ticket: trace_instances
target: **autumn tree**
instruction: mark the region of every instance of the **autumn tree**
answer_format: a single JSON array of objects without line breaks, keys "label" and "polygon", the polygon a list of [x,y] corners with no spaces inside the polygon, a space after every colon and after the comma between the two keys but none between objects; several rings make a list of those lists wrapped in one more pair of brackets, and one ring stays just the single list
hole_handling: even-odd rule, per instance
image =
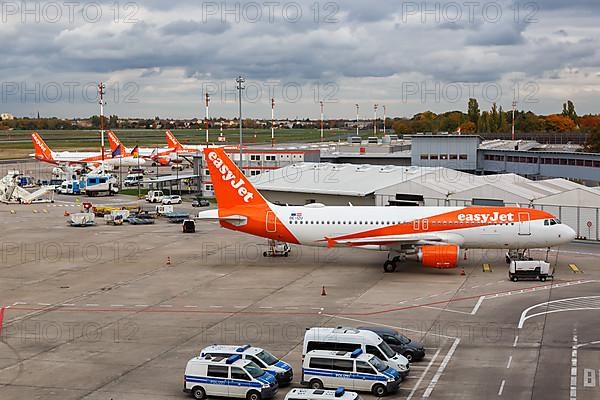
[{"label": "autumn tree", "polygon": [[569,117],[564,115],[553,114],[545,117],[545,122],[546,130],[552,132],[570,132],[576,130],[576,125],[574,121]]},{"label": "autumn tree", "polygon": [[464,121],[460,126],[461,133],[475,133],[477,128],[476,124],[470,121]]},{"label": "autumn tree", "polygon": [[584,151],[589,152],[596,153],[600,153],[600,125],[596,125],[592,130],[586,141],[585,145],[584,146]]},{"label": "autumn tree", "polygon": [[562,116],[563,116],[570,118],[576,125],[577,121],[577,112],[576,114],[574,103],[570,100],[568,100],[567,103],[563,103],[563,107]]},{"label": "autumn tree", "polygon": [[489,113],[488,127],[488,131],[493,133],[497,133],[499,124],[499,119],[497,107],[496,103],[494,102],[491,109]]},{"label": "autumn tree", "polygon": [[469,121],[471,121],[474,125],[478,122],[480,115],[480,111],[478,103],[476,99],[472,98],[470,98],[468,104],[468,109],[467,114]]}]

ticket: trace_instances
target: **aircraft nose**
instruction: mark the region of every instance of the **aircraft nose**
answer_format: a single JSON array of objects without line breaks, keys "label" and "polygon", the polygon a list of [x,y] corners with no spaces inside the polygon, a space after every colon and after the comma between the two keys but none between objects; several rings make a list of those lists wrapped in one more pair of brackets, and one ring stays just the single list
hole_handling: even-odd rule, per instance
[{"label": "aircraft nose", "polygon": [[566,225],[563,227],[565,228],[563,232],[561,232],[561,236],[567,241],[569,242],[575,239],[577,235],[575,231],[570,227]]}]

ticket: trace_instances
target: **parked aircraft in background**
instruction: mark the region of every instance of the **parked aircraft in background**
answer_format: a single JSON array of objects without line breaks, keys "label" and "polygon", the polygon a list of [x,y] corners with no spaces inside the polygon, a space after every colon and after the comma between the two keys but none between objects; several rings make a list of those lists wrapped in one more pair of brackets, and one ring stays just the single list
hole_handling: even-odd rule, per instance
[{"label": "parked aircraft in background", "polygon": [[95,166],[102,164],[113,168],[121,166],[125,167],[143,165],[145,164],[145,160],[136,158],[131,155],[124,155],[112,157],[111,153],[105,153],[104,161],[102,161],[102,156],[101,152],[76,152],[66,151],[58,152],[52,151],[49,147],[35,131],[32,135],[32,140],[35,151],[33,155],[37,160],[57,165],[62,164],[87,164]]},{"label": "parked aircraft in background", "polygon": [[[149,159],[160,165],[167,166],[171,164],[176,153],[175,149],[171,147],[141,147],[137,147],[140,158]],[[121,154],[132,154],[132,150],[122,144],[116,134],[112,131],[108,131],[108,137],[112,154],[113,153],[118,152]]]},{"label": "parked aircraft in background", "polygon": [[572,229],[547,212],[535,209],[512,207],[389,207],[367,206],[327,206],[320,204],[311,204],[304,206],[281,206],[273,204],[264,199],[221,148],[210,148],[204,150],[219,209],[203,211],[198,214],[199,220],[216,220],[225,228],[279,241],[310,246],[343,246],[388,252],[388,258],[384,265],[385,272],[392,272],[409,255],[415,255],[423,266],[434,268],[455,268],[459,263],[461,251],[468,249],[499,249],[520,250],[532,248],[548,248],[570,242],[577,235]]}]

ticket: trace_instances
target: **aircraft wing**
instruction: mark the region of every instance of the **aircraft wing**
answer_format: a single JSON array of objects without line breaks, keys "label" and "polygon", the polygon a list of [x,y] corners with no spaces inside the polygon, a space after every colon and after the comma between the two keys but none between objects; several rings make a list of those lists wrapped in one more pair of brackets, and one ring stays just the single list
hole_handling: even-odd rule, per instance
[{"label": "aircraft wing", "polygon": [[217,222],[224,221],[230,223],[234,225],[243,225],[247,223],[247,217],[241,215],[219,216],[217,208],[216,209],[208,210],[199,212],[197,216],[193,218],[196,220],[201,220],[213,222]]},{"label": "aircraft wing", "polygon": [[324,238],[327,242],[328,247],[339,245],[354,247],[370,245],[379,245],[392,246],[396,244],[403,245],[407,245],[411,244],[416,245],[439,244],[447,242],[447,239],[433,234],[405,234],[401,235],[391,235],[356,238],[341,239],[329,238]]}]

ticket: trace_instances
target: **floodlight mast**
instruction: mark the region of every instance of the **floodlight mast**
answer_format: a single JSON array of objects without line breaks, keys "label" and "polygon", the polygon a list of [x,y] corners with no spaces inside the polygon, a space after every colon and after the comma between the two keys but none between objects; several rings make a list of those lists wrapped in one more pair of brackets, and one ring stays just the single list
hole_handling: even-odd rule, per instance
[{"label": "floodlight mast", "polygon": [[239,100],[239,143],[240,169],[243,173],[243,159],[242,161],[243,153],[242,147],[243,143],[243,138],[242,115],[242,91],[244,88],[245,79],[240,75],[236,80]]}]

